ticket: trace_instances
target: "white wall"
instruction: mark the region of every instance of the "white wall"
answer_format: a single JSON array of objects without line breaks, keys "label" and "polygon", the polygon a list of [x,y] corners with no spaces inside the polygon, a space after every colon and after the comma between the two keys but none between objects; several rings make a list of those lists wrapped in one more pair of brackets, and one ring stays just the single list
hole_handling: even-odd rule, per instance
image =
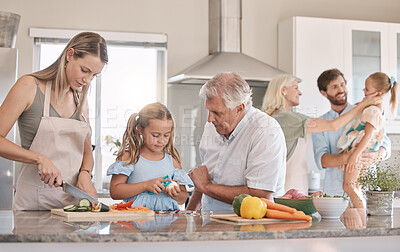
[{"label": "white wall", "polygon": [[[22,16],[20,24],[16,46],[19,50],[19,76],[32,71],[33,52],[33,39],[28,36],[29,27],[97,30],[135,32],[164,33],[168,35],[168,76],[175,74],[208,54],[208,0],[116,0],[112,1],[104,0],[35,0],[31,1],[21,0],[0,0],[0,10],[17,13]],[[277,25],[279,21],[292,16],[306,16],[365,20],[389,22],[400,22],[400,0],[394,0],[379,1],[373,0],[280,0],[242,0],[242,46],[243,52],[273,66],[277,66]]]}]

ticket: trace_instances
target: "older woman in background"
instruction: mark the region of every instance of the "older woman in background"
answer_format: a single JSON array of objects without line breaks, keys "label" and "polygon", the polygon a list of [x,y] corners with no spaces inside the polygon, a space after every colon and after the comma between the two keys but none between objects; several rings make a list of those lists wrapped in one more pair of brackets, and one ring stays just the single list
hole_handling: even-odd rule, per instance
[{"label": "older woman in background", "polygon": [[[287,154],[286,158],[287,162],[286,166],[285,191],[292,189],[297,189],[300,193],[308,195],[308,171],[306,161],[306,154],[308,139],[308,133],[314,133],[328,131],[336,131],[350,121],[367,106],[381,103],[382,98],[375,94],[365,97],[355,108],[335,119],[330,121],[319,118],[311,118],[306,115],[292,111],[295,106],[299,105],[299,98],[302,94],[298,86],[298,82],[297,78],[289,74],[282,74],[273,78],[269,84],[263,100],[262,111],[275,118],[281,126],[285,136],[287,150]],[[346,153],[342,158],[347,158],[350,156]]]}]

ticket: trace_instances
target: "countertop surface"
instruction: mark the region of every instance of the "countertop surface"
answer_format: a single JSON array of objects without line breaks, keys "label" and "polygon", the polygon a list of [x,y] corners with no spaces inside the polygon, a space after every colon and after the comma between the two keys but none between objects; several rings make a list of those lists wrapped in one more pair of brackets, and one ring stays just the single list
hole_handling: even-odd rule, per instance
[{"label": "countertop surface", "polygon": [[57,216],[52,215],[49,211],[0,211],[0,242],[151,242],[174,241],[202,241],[280,239],[307,238],[348,237],[387,236],[400,236],[400,208],[395,208],[393,216],[367,216],[364,209],[356,209],[348,208],[339,219],[322,219],[314,215],[312,223],[301,222],[289,223],[255,224],[240,225],[235,223],[216,221],[210,218],[210,213],[187,212],[183,211],[176,213],[156,214],[153,220],[141,221],[105,221],[83,222],[70,222]]}]

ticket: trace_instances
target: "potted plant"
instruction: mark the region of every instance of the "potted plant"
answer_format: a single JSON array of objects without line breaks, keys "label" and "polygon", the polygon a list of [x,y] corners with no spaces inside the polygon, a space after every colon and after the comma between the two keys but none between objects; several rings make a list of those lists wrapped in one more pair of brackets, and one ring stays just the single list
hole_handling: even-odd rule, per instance
[{"label": "potted plant", "polygon": [[110,147],[110,153],[112,150],[112,154],[115,156],[117,155],[118,151],[121,146],[121,141],[118,139],[110,135],[106,135],[104,140],[107,145],[112,145],[111,149]]},{"label": "potted plant", "polygon": [[369,171],[359,177],[358,181],[365,192],[367,196],[367,210],[369,215],[393,215],[393,206],[394,192],[400,189],[400,173],[399,166],[396,159],[395,161],[389,164],[387,163],[382,164],[382,162],[378,163],[375,168],[370,168]]}]

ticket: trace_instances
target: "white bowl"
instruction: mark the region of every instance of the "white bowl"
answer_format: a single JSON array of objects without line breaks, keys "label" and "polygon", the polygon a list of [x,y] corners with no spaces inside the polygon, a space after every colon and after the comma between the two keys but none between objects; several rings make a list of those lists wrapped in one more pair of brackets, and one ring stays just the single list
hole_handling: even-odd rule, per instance
[{"label": "white bowl", "polygon": [[322,218],[339,218],[343,213],[347,207],[349,202],[348,200],[340,197],[341,198],[331,197],[314,197],[313,199],[313,203],[317,211],[318,211]]}]

